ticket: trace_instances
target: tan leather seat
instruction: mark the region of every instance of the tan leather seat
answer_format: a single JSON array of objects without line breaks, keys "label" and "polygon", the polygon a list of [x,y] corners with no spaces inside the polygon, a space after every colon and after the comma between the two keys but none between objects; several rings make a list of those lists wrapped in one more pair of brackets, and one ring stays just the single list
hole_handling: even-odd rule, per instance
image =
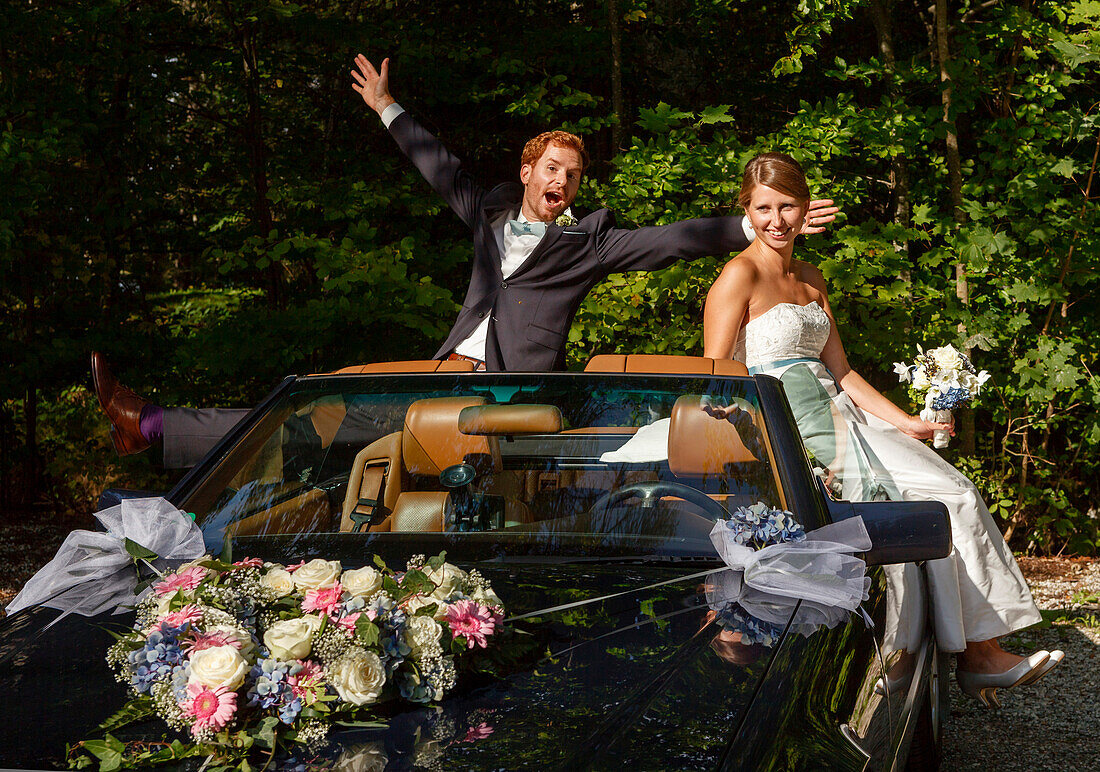
[{"label": "tan leather seat", "polygon": [[456,464],[469,463],[482,479],[502,469],[497,437],[462,434],[459,430],[459,416],[465,408],[486,405],[484,397],[445,397],[419,400],[411,404],[406,412],[402,430],[381,438],[359,452],[354,460],[341,518],[341,531],[355,531],[366,518],[372,517],[371,531],[410,530],[441,530],[449,522],[445,514],[451,506],[446,491],[417,491],[418,485],[437,487],[440,472]]},{"label": "tan leather seat", "polygon": [[[685,395],[678,398],[673,407],[669,429],[668,448],[668,461],[670,470],[678,478],[690,477],[705,482],[708,478],[728,475],[731,464],[754,462],[759,460],[745,445],[733,424],[729,420],[715,418],[704,410],[701,395]],[[747,411],[754,422],[758,422],[758,416],[749,408],[742,408]]]},{"label": "tan leather seat", "polygon": [[474,363],[467,360],[432,360],[413,360],[371,363],[345,367],[335,371],[336,374],[409,373],[454,372],[474,372]]},{"label": "tan leather seat", "polygon": [[585,366],[585,372],[673,374],[735,376],[747,376],[748,372],[744,363],[735,360],[719,359],[682,355],[614,354],[594,355]]}]

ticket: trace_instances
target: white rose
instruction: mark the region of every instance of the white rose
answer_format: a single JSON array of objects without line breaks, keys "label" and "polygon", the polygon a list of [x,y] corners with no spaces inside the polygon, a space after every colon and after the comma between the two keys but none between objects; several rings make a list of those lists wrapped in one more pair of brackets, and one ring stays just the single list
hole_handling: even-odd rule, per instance
[{"label": "white rose", "polygon": [[189,683],[199,683],[210,688],[225,687],[230,690],[235,690],[242,684],[249,669],[249,664],[237,649],[230,644],[201,650],[191,655],[190,659],[191,671]]},{"label": "white rose", "polygon": [[319,626],[307,617],[292,619],[275,622],[265,633],[263,639],[273,658],[283,661],[305,658],[310,652],[313,636]]},{"label": "white rose", "polygon": [[437,569],[429,569],[425,571],[429,579],[436,585],[436,589],[432,592],[432,596],[438,599],[445,599],[451,596],[467,578],[467,573],[450,563],[444,563]]},{"label": "white rose", "polygon": [[403,602],[403,606],[407,614],[411,617],[417,614],[423,608],[429,605],[435,605],[436,609],[432,615],[435,620],[443,620],[447,606],[448,605],[437,598],[432,596],[414,596]]},{"label": "white rose", "polygon": [[409,617],[405,631],[405,639],[411,650],[411,657],[415,660],[419,660],[442,653],[440,642],[443,630],[441,625],[433,619],[425,615]]},{"label": "white rose", "polygon": [[376,653],[359,650],[354,650],[339,659],[330,670],[330,681],[335,687],[340,697],[347,702],[360,706],[376,702],[385,684],[385,671],[381,661]]},{"label": "white rose", "polygon": [[930,352],[938,368],[942,370],[958,370],[962,368],[962,360],[957,350],[952,346],[944,346]]},{"label": "white rose", "polygon": [[220,624],[209,627],[204,631],[207,633],[223,633],[240,644],[239,652],[246,658],[249,658],[254,651],[255,645],[250,635],[239,628],[225,624]]},{"label": "white rose", "polygon": [[353,746],[345,749],[336,761],[331,772],[383,772],[389,761],[380,743]]},{"label": "white rose", "polygon": [[915,389],[920,390],[928,388],[930,384],[930,382],[923,368],[918,368],[913,375],[912,384]]},{"label": "white rose", "polygon": [[333,587],[338,581],[341,573],[341,565],[339,561],[328,561],[317,558],[312,560],[295,570],[292,575],[295,586],[302,591],[313,589],[325,589]]},{"label": "white rose", "polygon": [[492,589],[480,587],[473,591],[471,595],[471,599],[486,606],[503,608],[503,604],[501,600]]},{"label": "white rose", "polygon": [[262,575],[260,581],[261,586],[265,587],[273,591],[277,597],[283,597],[291,594],[294,590],[295,585],[293,575],[283,568],[272,568]]},{"label": "white rose", "polygon": [[344,571],[340,579],[342,587],[353,596],[369,597],[382,588],[383,575],[373,567],[367,566],[357,569]]}]

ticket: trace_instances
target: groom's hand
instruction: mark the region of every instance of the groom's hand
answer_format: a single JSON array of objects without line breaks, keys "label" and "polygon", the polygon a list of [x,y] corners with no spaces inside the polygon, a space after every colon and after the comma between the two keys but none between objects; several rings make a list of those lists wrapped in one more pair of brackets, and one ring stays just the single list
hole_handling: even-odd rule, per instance
[{"label": "groom's hand", "polygon": [[395,102],[389,91],[388,84],[388,58],[382,60],[378,71],[364,55],[360,54],[354,59],[357,70],[350,71],[354,80],[351,88],[361,95],[365,103],[380,115],[391,104]]},{"label": "groom's hand", "polygon": [[828,224],[835,220],[839,208],[833,205],[833,200],[810,200],[807,214],[800,232],[803,235],[810,235],[824,232]]}]

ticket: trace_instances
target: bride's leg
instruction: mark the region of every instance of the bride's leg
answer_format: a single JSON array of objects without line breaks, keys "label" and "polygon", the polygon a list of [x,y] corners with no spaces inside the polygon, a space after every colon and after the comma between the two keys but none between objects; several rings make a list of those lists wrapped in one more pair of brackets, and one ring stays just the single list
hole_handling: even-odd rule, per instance
[{"label": "bride's leg", "polygon": [[992,639],[983,641],[973,641],[967,642],[966,649],[957,655],[957,667],[961,670],[974,673],[991,674],[1001,673],[1008,670],[1022,662],[1025,658],[1006,651],[1000,646],[998,639]]}]

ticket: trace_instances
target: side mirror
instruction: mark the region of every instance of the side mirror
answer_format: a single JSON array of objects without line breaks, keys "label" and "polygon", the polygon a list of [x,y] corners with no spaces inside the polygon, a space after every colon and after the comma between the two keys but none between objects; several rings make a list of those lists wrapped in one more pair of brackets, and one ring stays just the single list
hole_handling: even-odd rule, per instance
[{"label": "side mirror", "polygon": [[869,502],[828,501],[833,521],[859,516],[863,518],[873,546],[863,557],[868,565],[882,565],[932,560],[947,557],[952,549],[950,523],[946,506],[935,501]]}]

